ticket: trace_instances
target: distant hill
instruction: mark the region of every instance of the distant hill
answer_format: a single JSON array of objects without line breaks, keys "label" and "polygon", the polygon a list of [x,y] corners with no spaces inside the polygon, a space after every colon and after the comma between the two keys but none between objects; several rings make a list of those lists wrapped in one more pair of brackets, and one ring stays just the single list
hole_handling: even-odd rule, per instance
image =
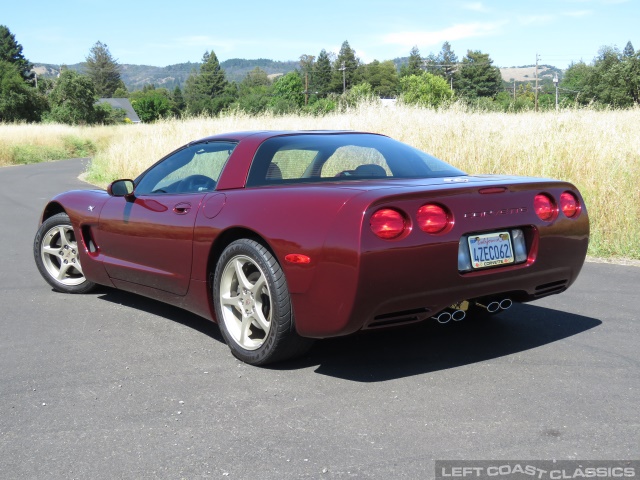
[{"label": "distant hill", "polygon": [[[143,65],[121,64],[121,77],[129,91],[140,90],[145,84],[153,84],[158,87],[173,89],[177,86],[183,87],[191,72],[199,69],[201,63],[188,62],[161,67]],[[259,67],[272,77],[282,75],[295,70],[300,64],[296,61],[283,62],[264,59],[247,60],[243,59],[229,59],[220,64],[226,75],[227,80],[239,82],[254,68]],[[61,66],[56,64],[36,63],[34,69],[39,76],[46,77],[55,77],[59,74]],[[69,69],[82,72],[84,68],[83,62],[67,66]]]},{"label": "distant hill", "polygon": [[[535,65],[528,65],[526,66],[500,68],[501,74],[504,81],[509,82],[515,80],[516,82],[535,81]],[[548,79],[552,79],[556,73],[561,81],[563,75],[563,71],[554,66],[546,65],[538,65],[538,76],[539,80]]]},{"label": "distant hill", "polygon": [[[191,72],[199,69],[201,63],[187,62],[163,67],[159,67],[143,65],[121,64],[121,77],[129,91],[140,90],[145,84],[152,84],[172,90],[177,86],[183,87]],[[299,67],[299,61],[277,61],[266,59],[243,59],[236,58],[223,61],[220,65],[225,72],[228,81],[240,82],[250,71],[257,67],[261,68],[272,78],[282,75],[295,70]],[[535,80],[535,64],[517,67],[501,68],[502,79],[506,82],[525,82]],[[58,75],[60,70],[60,65],[40,63],[33,68],[40,77],[54,77]],[[552,79],[555,73],[562,79],[562,70],[549,65],[539,65],[538,70],[539,80]],[[409,57],[393,59],[397,68],[406,63]],[[83,63],[66,66],[70,69],[83,72]]]}]

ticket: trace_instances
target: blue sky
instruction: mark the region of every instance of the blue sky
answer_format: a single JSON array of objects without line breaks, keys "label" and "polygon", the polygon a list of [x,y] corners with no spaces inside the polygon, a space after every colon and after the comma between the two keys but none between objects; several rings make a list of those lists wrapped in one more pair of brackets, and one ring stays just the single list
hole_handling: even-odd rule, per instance
[{"label": "blue sky", "polygon": [[230,58],[296,60],[303,54],[318,55],[321,49],[337,52],[346,39],[362,61],[385,60],[408,55],[415,44],[423,56],[440,51],[443,41],[449,41],[460,59],[469,49],[489,53],[496,66],[504,67],[533,64],[538,53],[541,63],[564,68],[573,61],[591,61],[602,45],[614,45],[622,49],[630,39],[636,49],[640,49],[640,0],[442,0],[438,1],[422,0],[326,0],[311,2],[273,0],[247,1],[185,0],[173,2],[61,0],[57,2],[34,0],[21,2],[6,2],[0,9],[0,23],[8,27],[23,47],[25,57],[36,63],[71,64],[82,62],[97,40],[107,44],[112,55],[121,63],[161,66],[190,61],[198,62],[206,50],[214,50],[221,62]]}]

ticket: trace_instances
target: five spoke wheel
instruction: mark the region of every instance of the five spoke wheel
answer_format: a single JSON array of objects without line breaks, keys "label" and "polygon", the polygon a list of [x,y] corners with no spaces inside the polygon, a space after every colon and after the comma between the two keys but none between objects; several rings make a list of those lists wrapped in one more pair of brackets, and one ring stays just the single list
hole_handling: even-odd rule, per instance
[{"label": "five spoke wheel", "polygon": [[216,315],[221,332],[233,354],[242,361],[254,365],[261,365],[298,356],[307,351],[313,341],[299,336],[296,331],[290,297],[284,273],[274,255],[263,245],[255,240],[239,239],[228,245],[220,256],[214,273],[213,293]]},{"label": "five spoke wheel", "polygon": [[246,350],[254,350],[262,346],[271,328],[271,294],[264,274],[258,265],[250,258],[244,255],[239,255],[230,259],[227,263],[222,274],[219,291],[223,320],[232,339]]},{"label": "five spoke wheel", "polygon": [[61,213],[46,219],[37,231],[34,243],[34,256],[38,269],[44,278],[55,290],[66,293],[86,293],[96,285],[86,279],[80,262],[78,241],[72,225],[67,214]]}]

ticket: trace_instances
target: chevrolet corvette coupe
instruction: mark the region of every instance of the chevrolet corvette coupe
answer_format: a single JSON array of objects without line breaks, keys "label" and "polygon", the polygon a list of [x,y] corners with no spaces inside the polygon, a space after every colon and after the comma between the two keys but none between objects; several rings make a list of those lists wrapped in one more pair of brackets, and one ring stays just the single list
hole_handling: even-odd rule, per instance
[{"label": "chevrolet corvette coupe", "polygon": [[104,190],[71,191],[56,196],[45,206],[34,242],[34,259],[44,279],[58,292],[86,293],[98,284],[143,295],[184,308],[217,323],[234,356],[249,364],[261,365],[304,354],[314,339],[345,335],[363,330],[392,327],[432,319],[441,323],[459,321],[468,316],[501,312],[516,302],[525,302],[565,291],[575,280],[585,260],[589,236],[588,214],[577,187],[564,181],[504,175],[469,175],[421,151],[382,135],[347,131],[255,131],[215,135],[192,142],[167,155],[136,178],[116,180]]}]

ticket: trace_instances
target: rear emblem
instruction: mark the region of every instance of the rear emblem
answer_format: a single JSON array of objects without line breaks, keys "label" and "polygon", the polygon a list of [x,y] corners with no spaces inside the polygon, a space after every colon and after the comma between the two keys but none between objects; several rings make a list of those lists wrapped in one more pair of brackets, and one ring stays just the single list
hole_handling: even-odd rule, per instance
[{"label": "rear emblem", "polygon": [[88,207],[88,211],[92,212],[94,208],[94,206],[89,205]]}]

